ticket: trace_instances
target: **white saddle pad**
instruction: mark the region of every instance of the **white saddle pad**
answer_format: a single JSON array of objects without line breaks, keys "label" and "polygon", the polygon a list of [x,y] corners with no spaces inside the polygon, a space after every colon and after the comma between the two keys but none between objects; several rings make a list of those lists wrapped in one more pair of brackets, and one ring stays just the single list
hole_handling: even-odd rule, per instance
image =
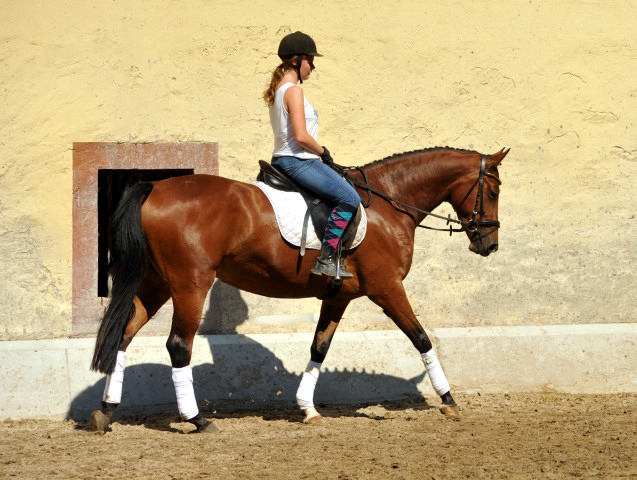
[{"label": "white saddle pad", "polygon": [[[286,241],[295,246],[300,247],[302,234],[303,221],[307,210],[307,206],[300,193],[294,192],[285,192],[271,187],[262,182],[255,182],[254,185],[264,192],[273,207],[281,234]],[[367,221],[365,209],[361,206],[359,206],[361,217],[354,240],[350,248],[355,248],[361,243],[366,233]],[[321,249],[321,243],[315,232],[310,219],[309,218],[307,231],[306,244],[306,249]]]}]

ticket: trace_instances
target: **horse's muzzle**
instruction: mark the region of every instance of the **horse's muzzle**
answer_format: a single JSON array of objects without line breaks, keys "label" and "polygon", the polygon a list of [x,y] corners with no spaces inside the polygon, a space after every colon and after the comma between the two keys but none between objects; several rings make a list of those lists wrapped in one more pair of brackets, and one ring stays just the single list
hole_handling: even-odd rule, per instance
[{"label": "horse's muzzle", "polygon": [[485,241],[487,239],[479,239],[476,241],[471,242],[469,246],[469,250],[473,252],[482,256],[486,257],[498,250],[498,243],[493,242]]}]

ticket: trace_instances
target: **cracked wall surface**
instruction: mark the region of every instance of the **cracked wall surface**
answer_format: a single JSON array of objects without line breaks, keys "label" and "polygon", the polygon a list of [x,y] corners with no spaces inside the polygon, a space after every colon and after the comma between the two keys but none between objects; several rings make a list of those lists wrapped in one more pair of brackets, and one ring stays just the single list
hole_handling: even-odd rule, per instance
[{"label": "cracked wall surface", "polygon": [[[53,338],[71,335],[72,201],[72,146],[74,142],[218,142],[220,175],[250,183],[257,174],[257,159],[269,159],[272,144],[268,113],[260,97],[270,73],[277,64],[276,49],[282,35],[298,29],[312,34],[324,56],[316,61],[317,70],[303,88],[320,115],[320,141],[332,151],[338,163],[358,166],[403,151],[446,145],[492,153],[503,147],[512,148],[500,171],[502,177],[500,251],[484,260],[468,252],[466,238],[419,230],[414,264],[405,284],[415,312],[426,327],[634,322],[637,143],[637,92],[634,79],[637,72],[637,4],[630,2],[595,3],[571,0],[520,2],[365,2],[365,7],[347,2],[214,1],[158,2],[76,1],[27,2],[6,0],[0,3],[0,259],[0,339]],[[265,299],[219,286],[204,314],[209,331],[251,333],[313,331],[319,300],[286,301]],[[339,328],[355,330],[394,328],[369,300],[356,300]],[[453,213],[445,205],[436,213]]]}]

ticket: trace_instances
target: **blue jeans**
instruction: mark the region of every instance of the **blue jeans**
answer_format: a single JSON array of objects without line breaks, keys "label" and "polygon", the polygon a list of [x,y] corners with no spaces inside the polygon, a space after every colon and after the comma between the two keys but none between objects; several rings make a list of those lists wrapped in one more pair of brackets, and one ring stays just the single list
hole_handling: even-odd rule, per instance
[{"label": "blue jeans", "polygon": [[305,189],[313,193],[325,201],[332,203],[334,206],[341,203],[347,204],[357,209],[361,201],[360,197],[356,191],[347,181],[331,168],[318,159],[300,159],[296,157],[285,156],[283,157],[273,157],[271,162],[273,166],[277,167]]}]

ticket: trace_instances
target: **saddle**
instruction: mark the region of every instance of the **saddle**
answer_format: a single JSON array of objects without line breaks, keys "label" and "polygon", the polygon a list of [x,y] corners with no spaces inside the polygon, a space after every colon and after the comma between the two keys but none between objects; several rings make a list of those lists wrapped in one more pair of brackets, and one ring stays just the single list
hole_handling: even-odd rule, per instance
[{"label": "saddle", "polygon": [[[309,220],[311,218],[314,230],[318,239],[322,241],[329,216],[335,205],[329,204],[318,197],[314,194],[302,188],[284,173],[266,161],[259,160],[260,171],[256,179],[275,189],[288,192],[296,192],[300,194],[308,207],[304,217],[300,250],[301,257],[305,254],[305,250]],[[358,227],[361,219],[360,208],[354,217],[346,230],[341,242],[343,250],[350,248],[355,238]]]}]

